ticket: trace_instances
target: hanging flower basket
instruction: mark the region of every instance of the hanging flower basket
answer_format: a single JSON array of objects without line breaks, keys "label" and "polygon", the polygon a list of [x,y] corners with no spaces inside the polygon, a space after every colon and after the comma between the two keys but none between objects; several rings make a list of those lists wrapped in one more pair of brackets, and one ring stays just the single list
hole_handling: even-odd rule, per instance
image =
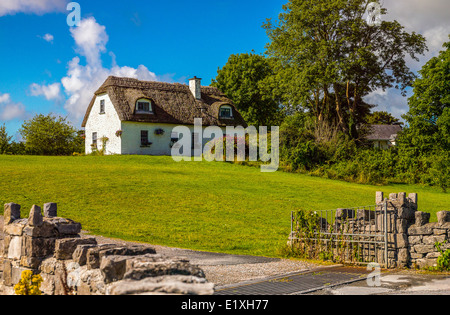
[{"label": "hanging flower basket", "polygon": [[115,133],[116,137],[121,137],[123,133],[123,131],[121,130],[116,131],[116,135]]}]

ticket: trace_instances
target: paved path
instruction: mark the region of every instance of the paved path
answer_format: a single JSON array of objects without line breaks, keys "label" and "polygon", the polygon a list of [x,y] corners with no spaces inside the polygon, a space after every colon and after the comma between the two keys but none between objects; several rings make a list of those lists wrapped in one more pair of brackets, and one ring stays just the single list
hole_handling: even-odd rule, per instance
[{"label": "paved path", "polygon": [[450,274],[426,274],[409,271],[395,271],[393,272],[386,273],[381,276],[380,286],[369,286],[366,281],[359,282],[348,285],[329,288],[312,293],[318,295],[450,295]]}]

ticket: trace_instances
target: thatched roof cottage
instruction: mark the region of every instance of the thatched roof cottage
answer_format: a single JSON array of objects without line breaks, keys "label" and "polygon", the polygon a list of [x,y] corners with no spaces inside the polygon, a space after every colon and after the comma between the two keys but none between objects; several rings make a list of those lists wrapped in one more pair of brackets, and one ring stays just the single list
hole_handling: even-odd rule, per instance
[{"label": "thatched roof cottage", "polygon": [[201,86],[201,79],[195,77],[189,80],[189,85],[142,81],[130,78],[122,78],[110,76],[96,92],[89,105],[82,125],[85,129],[86,139],[86,154],[91,153],[94,149],[103,149],[103,143],[106,143],[105,154],[167,155],[171,155],[171,147],[178,141],[179,135],[171,131],[174,127],[182,125],[192,129],[192,143],[193,148],[204,144],[210,140],[200,138],[193,131],[195,118],[202,118],[204,128],[211,126],[219,126],[225,131],[226,126],[240,126],[247,127],[246,123],[231,101],[218,88]]}]

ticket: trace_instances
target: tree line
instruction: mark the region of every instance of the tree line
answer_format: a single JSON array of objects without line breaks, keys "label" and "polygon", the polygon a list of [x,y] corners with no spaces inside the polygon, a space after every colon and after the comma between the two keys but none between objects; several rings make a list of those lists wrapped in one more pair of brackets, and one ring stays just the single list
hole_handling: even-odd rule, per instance
[{"label": "tree line", "polygon": [[84,140],[84,131],[78,130],[69,123],[66,118],[52,114],[45,115],[39,114],[31,119],[24,122],[19,130],[22,141],[12,141],[13,137],[7,134],[5,125],[0,126],[0,154],[21,155],[33,155],[56,156],[71,155],[75,153],[84,153],[85,149]]},{"label": "tree line", "polygon": [[[450,69],[449,43],[445,44],[439,56],[431,59],[417,75],[407,67],[407,57],[415,61],[428,50],[424,36],[413,32],[409,33],[398,21],[384,21],[379,25],[369,26],[364,17],[370,0],[290,0],[284,7],[277,21],[268,20],[263,26],[270,40],[264,54],[248,53],[231,55],[227,63],[221,68],[212,83],[233,100],[237,108],[250,125],[280,126],[281,157],[285,170],[306,172],[315,175],[363,183],[382,184],[390,182],[417,183],[440,186],[445,190],[450,184],[449,168],[450,114]],[[377,104],[368,104],[365,99],[371,92],[393,88],[399,89],[405,95],[408,87],[413,87],[414,95],[408,99],[409,112],[403,116],[405,127],[397,140],[397,145],[386,151],[376,150],[366,138],[372,124],[403,124],[388,112],[375,111]],[[387,9],[382,9],[382,15],[387,14]]]}]

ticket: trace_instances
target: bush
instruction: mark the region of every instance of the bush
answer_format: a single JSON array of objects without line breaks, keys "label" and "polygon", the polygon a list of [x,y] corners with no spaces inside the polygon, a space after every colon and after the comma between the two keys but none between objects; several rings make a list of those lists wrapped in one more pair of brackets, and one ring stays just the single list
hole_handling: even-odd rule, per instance
[{"label": "bush", "polygon": [[40,275],[33,275],[33,272],[29,270],[24,270],[21,275],[21,279],[17,285],[14,288],[16,295],[24,295],[33,296],[41,295],[42,293],[40,290],[41,283],[44,281]]}]

